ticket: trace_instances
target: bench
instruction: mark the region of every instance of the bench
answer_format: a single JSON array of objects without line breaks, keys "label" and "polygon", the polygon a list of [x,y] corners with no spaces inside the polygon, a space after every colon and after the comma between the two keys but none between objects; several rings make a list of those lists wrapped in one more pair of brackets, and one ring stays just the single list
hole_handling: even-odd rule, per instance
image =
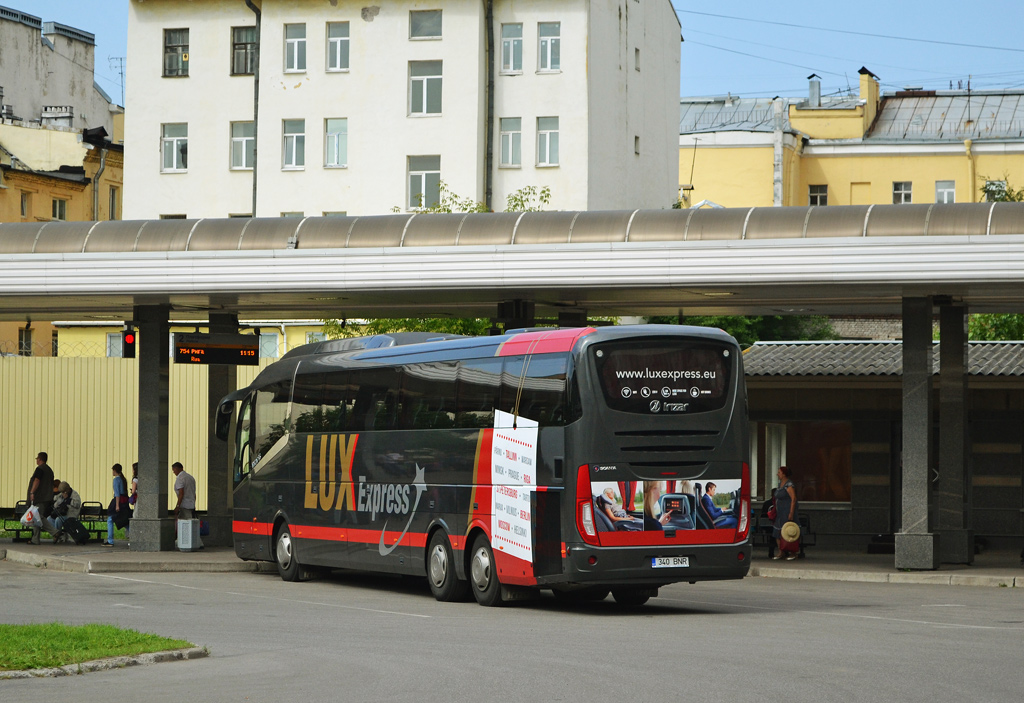
[{"label": "bench", "polygon": [[3,527],[4,531],[15,534],[13,540],[16,542],[30,540],[32,533],[32,528],[22,525],[20,520],[28,508],[28,502],[23,500],[17,502],[13,510],[5,513],[3,519]]},{"label": "bench", "polygon": [[[106,539],[107,527],[107,509],[98,501],[83,501],[81,512],[77,518],[96,540],[102,541]],[[28,541],[32,534],[32,529],[21,524],[20,519],[28,508],[27,501],[18,501],[13,511],[6,511],[3,516],[3,530],[14,535],[13,541],[17,542]],[[42,532],[47,533],[44,527]]]}]

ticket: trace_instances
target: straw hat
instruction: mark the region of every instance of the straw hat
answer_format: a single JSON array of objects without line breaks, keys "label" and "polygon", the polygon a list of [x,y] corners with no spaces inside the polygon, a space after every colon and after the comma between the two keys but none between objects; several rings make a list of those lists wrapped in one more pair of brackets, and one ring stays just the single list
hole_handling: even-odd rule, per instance
[{"label": "straw hat", "polygon": [[790,521],[784,524],[781,529],[781,535],[782,539],[788,542],[794,542],[798,540],[800,536],[800,526],[795,522]]}]

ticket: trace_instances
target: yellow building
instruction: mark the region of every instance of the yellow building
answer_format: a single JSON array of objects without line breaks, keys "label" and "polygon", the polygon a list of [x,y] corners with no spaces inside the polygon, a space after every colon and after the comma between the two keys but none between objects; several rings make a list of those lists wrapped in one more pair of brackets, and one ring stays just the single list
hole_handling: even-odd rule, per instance
[{"label": "yellow building", "polygon": [[807,98],[741,99],[732,96],[682,99],[680,118],[680,196],[683,208],[706,202],[726,207],[890,204],[895,203],[980,202],[986,183],[1008,182],[1016,188],[1024,184],[1024,92],[910,89],[882,95],[876,75],[862,67],[858,96],[821,97],[819,77],[811,75]]}]

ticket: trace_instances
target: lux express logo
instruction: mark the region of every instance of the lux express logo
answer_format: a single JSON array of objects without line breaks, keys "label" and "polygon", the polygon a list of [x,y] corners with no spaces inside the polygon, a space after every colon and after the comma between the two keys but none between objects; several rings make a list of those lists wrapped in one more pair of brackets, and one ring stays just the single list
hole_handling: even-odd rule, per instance
[{"label": "lux express logo", "polygon": [[660,370],[645,368],[646,369],[630,371],[628,370],[620,371],[616,371],[616,377],[620,379],[633,380],[658,380],[703,379],[712,380],[716,378],[717,371],[683,370]]}]

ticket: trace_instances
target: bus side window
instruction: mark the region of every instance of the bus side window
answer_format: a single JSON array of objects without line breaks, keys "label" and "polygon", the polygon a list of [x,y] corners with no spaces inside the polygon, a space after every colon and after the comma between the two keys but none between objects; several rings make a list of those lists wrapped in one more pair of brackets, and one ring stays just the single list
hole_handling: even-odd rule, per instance
[{"label": "bus side window", "polygon": [[513,413],[518,403],[518,416],[537,421],[542,426],[555,426],[564,425],[567,417],[567,407],[566,376],[568,356],[563,354],[540,354],[527,357],[510,357],[506,359],[503,376],[500,408],[506,412]]},{"label": "bus side window", "polygon": [[234,485],[238,484],[249,474],[251,455],[251,396],[243,401],[239,414],[236,432],[236,450],[234,460]]},{"label": "bus side window", "polygon": [[494,426],[494,410],[499,407],[499,399],[501,384],[502,359],[498,358],[459,361],[456,374],[455,408],[455,428],[489,428]]},{"label": "bus side window", "polygon": [[291,381],[282,381],[256,391],[255,410],[253,421],[254,446],[255,454],[252,461],[257,464],[261,457],[267,453],[288,430],[288,418],[287,414],[291,388]]}]

